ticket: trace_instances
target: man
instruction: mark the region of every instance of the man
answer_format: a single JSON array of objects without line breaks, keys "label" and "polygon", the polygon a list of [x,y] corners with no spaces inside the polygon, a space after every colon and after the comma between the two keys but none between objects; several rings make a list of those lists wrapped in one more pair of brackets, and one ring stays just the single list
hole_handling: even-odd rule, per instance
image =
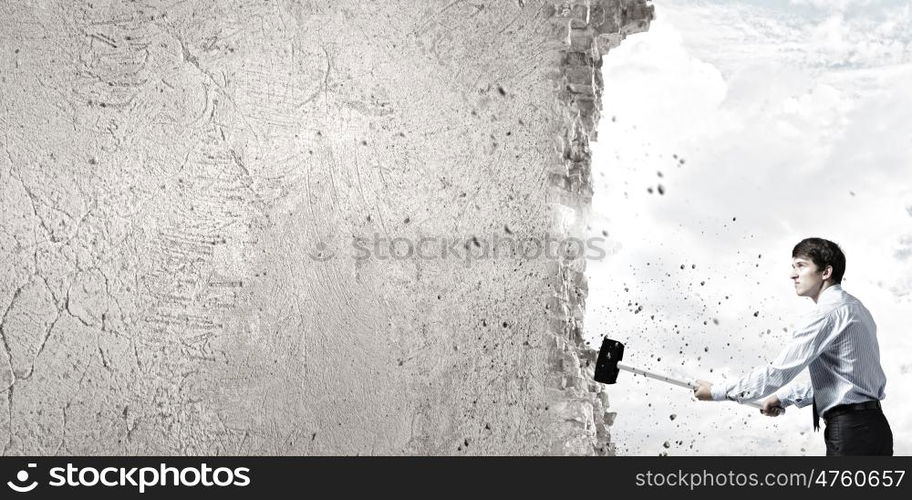
[{"label": "man", "polygon": [[[816,309],[805,324],[794,332],[792,341],[783,349],[772,364],[757,368],[741,379],[730,383],[713,384],[698,380],[694,393],[698,400],[752,400],[774,394],[762,402],[761,414],[777,416],[783,408],[792,405],[799,407],[813,405],[814,429],[818,429],[818,415],[822,416],[826,425],[824,435],[828,455],[892,455],[893,439],[890,427],[881,409],[880,402],[884,397],[885,376],[880,365],[876,326],[870,313],[860,301],[842,289],[841,283],[845,269],[845,256],[837,244],[821,238],[807,238],[792,249],[792,277],[797,295],[811,298],[816,304]],[[811,383],[783,387],[805,368],[809,368]]]}]

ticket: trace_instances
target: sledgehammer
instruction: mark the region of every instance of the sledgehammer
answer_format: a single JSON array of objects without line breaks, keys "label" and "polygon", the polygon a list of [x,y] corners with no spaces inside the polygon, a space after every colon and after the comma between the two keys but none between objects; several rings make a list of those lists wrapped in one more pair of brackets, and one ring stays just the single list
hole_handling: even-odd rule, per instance
[{"label": "sledgehammer", "polygon": [[[623,357],[624,344],[606,337],[603,340],[596,363],[594,378],[597,382],[608,384],[616,384],[620,369],[693,390],[697,386],[693,383],[657,374],[620,363]],[[759,403],[751,401],[745,401],[741,403],[756,408],[762,408]],[[779,408],[780,415],[786,410]]]}]

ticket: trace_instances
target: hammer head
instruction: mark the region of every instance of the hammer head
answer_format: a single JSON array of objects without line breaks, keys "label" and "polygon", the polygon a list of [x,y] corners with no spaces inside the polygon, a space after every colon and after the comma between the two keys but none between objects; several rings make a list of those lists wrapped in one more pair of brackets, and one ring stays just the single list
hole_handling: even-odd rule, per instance
[{"label": "hammer head", "polygon": [[598,383],[615,384],[619,373],[618,364],[623,358],[624,347],[623,343],[604,337],[596,363],[594,378]]}]

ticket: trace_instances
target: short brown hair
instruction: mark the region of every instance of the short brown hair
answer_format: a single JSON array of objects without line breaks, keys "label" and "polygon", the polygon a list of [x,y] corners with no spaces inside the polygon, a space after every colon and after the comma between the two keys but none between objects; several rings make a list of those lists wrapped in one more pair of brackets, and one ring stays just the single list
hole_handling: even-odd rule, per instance
[{"label": "short brown hair", "polygon": [[792,257],[802,257],[810,259],[817,267],[822,272],[827,266],[831,266],[833,270],[832,275],[833,282],[837,284],[841,283],[846,267],[846,259],[844,254],[838,245],[831,241],[820,238],[813,237],[804,239],[795,246],[792,253]]}]

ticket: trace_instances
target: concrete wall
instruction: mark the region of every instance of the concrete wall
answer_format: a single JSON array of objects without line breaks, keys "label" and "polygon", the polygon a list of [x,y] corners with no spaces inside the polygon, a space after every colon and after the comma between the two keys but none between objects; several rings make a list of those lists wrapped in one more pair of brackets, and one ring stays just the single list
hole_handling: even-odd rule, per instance
[{"label": "concrete wall", "polygon": [[[586,291],[581,258],[526,258],[518,252],[482,257],[492,241],[582,235],[590,188],[587,144],[597,122],[600,55],[629,33],[646,29],[653,10],[641,0],[607,0],[566,4],[530,2],[239,2],[4,2],[0,9],[0,335],[0,440],[4,454],[474,454],[609,453],[606,400],[585,372],[592,353],[582,349],[579,332]],[[425,247],[424,257],[386,258],[371,246],[380,238],[398,238],[399,256],[423,237],[432,243],[457,239],[456,256]]]}]

